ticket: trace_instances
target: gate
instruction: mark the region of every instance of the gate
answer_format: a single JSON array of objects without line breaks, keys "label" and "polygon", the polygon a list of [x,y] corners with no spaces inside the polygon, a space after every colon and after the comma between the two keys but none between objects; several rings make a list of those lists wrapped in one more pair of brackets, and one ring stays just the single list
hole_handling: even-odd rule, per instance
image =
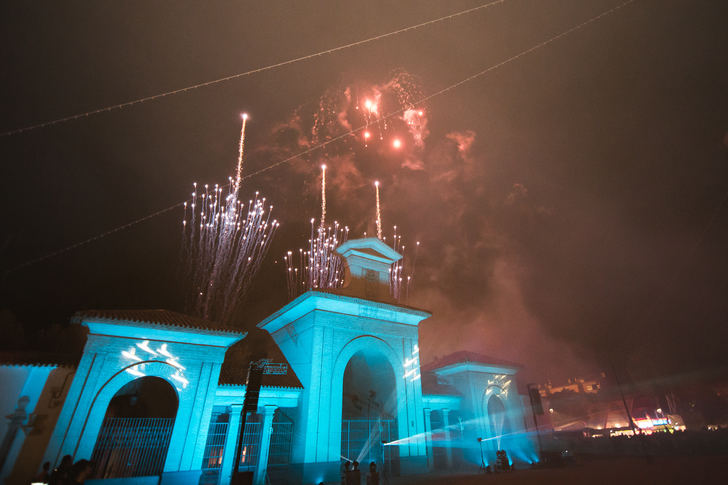
[{"label": "gate", "polygon": [[293,422],[273,422],[270,447],[269,452],[269,466],[286,465],[290,464],[290,458],[292,442],[293,426]]},{"label": "gate", "polygon": [[[228,431],[230,414],[226,413],[214,413],[208,430],[208,436],[203,457],[202,472],[199,485],[216,485],[219,481],[222,462]],[[272,427],[272,431],[269,452],[268,471],[269,475],[274,476],[280,475],[286,477],[285,472],[290,460],[292,444],[293,422],[282,413],[277,410]],[[253,471],[258,463],[260,436],[261,429],[260,416],[256,414],[249,414],[247,418],[241,451],[240,471]],[[286,483],[286,479],[281,479],[279,483]],[[238,439],[232,435],[230,439]]]},{"label": "gate", "polygon": [[115,478],[160,475],[163,470],[175,418],[127,418],[109,417],[104,420],[95,445],[91,458],[94,465],[94,478]]},{"label": "gate", "polygon": [[381,468],[382,464],[387,467],[386,469],[391,471],[391,464],[397,459],[396,446],[382,446],[382,442],[388,442],[396,440],[396,420],[392,419],[343,419],[342,424],[341,455],[353,461],[358,461],[364,470],[368,469],[368,463],[373,461],[380,464],[380,470],[386,470]]},{"label": "gate", "polygon": [[260,434],[262,425],[259,421],[259,415],[255,414],[249,414],[246,421],[241,449],[240,464],[239,471],[254,471],[258,461],[260,444]]},{"label": "gate", "polygon": [[223,414],[214,414],[209,427],[207,441],[203,457],[202,470],[200,481],[200,485],[215,485],[218,483],[229,423],[226,421],[219,421],[220,418],[227,418],[230,416]]}]

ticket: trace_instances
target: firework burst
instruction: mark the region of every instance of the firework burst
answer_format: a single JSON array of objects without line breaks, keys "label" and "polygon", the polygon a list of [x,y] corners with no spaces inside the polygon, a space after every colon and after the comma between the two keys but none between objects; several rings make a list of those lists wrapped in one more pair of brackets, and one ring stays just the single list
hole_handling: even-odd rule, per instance
[{"label": "firework burst", "polygon": [[348,226],[341,226],[336,220],[333,226],[326,227],[325,223],[326,211],[326,165],[322,165],[321,200],[321,218],[318,225],[313,217],[310,222],[311,228],[308,251],[301,248],[298,252],[288,251],[284,258],[286,264],[287,284],[289,297],[293,298],[306,291],[314,289],[332,289],[340,287],[343,283],[344,271],[343,261],[336,251],[337,247],[347,240],[349,230]]},{"label": "firework burst", "polygon": [[[399,151],[405,144],[405,137],[412,148],[423,149],[425,139],[429,133],[427,126],[428,120],[424,107],[415,105],[417,101],[424,96],[419,83],[414,76],[404,71],[396,71],[386,83],[366,86],[358,84],[328,91],[320,98],[317,110],[313,115],[310,137],[310,142],[314,145],[323,143],[357,126],[367,126],[348,141],[333,147],[326,147],[324,157],[329,158],[361,147],[379,147],[378,142],[385,142],[382,148],[391,147]],[[397,116],[386,116],[392,112],[400,112]]]},{"label": "firework burst", "polygon": [[419,240],[416,243],[412,258],[410,259],[407,249],[402,240],[402,236],[398,233],[397,226],[393,226],[392,248],[403,256],[401,259],[394,263],[390,269],[390,288],[391,296],[396,300],[400,302],[405,302],[409,300],[409,294],[413,287],[417,254],[420,244]]},{"label": "firework burst", "polygon": [[[389,271],[390,277],[390,294],[396,300],[401,302],[409,300],[409,293],[412,287],[417,254],[420,242],[416,242],[414,254],[412,260],[409,259],[402,237],[398,232],[396,224],[393,228],[393,234],[390,246],[403,257],[394,263]],[[387,238],[382,233],[382,215],[380,203],[380,185],[379,181],[375,181],[376,224],[377,232],[377,237],[387,244]]]},{"label": "firework burst", "polygon": [[195,183],[191,201],[184,203],[185,211],[183,222],[185,255],[192,289],[187,304],[189,311],[204,318],[230,324],[236,314],[253,278],[259,270],[279,223],[271,217],[273,206],[267,204],[266,199],[256,192],[254,198],[245,203],[239,200],[240,183],[242,177],[243,153],[247,115],[243,115],[238,161],[234,178],[230,177],[229,182],[225,187],[217,185],[200,187]]},{"label": "firework burst", "polygon": [[316,223],[315,219],[311,219],[311,230],[308,250],[299,249],[298,252],[288,251],[284,258],[286,264],[287,284],[289,297],[293,298],[309,290],[329,290],[341,287],[344,281],[344,262],[335,249],[348,239],[349,228],[341,225],[335,221],[333,226],[323,227]]}]

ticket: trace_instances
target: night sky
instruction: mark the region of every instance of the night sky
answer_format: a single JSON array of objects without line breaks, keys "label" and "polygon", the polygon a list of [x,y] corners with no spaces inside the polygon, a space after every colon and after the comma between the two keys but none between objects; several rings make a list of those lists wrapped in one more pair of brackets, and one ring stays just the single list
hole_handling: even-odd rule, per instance
[{"label": "night sky", "polygon": [[[421,243],[410,304],[435,313],[419,327],[424,361],[458,350],[471,350],[524,363],[529,378],[562,377],[604,369],[610,362],[629,370],[634,378],[713,370],[724,364],[728,327],[728,3],[711,0],[639,0],[586,27],[419,106],[427,115],[427,135],[421,148],[395,123],[367,149],[355,136],[246,180],[243,193],[261,192],[273,202],[281,227],[238,321],[247,329],[287,301],[281,255],[306,243],[310,218],[319,214],[319,164],[329,164],[328,218],[350,225],[352,238],[374,230],[374,179],[381,180],[385,234],[396,224],[408,244]],[[322,105],[339,109],[347,93],[361,96],[404,75],[426,96],[502,61],[621,3],[617,0],[506,0],[503,4],[411,32],[281,68],[108,113],[0,138],[3,183],[0,252],[3,326],[17,320],[28,336],[51,324],[66,324],[73,311],[91,308],[166,308],[183,311],[184,284],[180,249],[182,210],[174,210],[41,262],[13,270],[16,266],[186,200],[194,183],[224,183],[234,168],[241,111],[250,112],[245,173],[251,173],[310,147],[312,122]],[[310,1],[230,2],[3,2],[1,7],[1,132],[199,83],[384,33],[481,4],[474,0],[371,2]],[[392,150],[390,137],[402,135],[403,149]],[[345,132],[344,123],[330,128],[329,137]]]}]

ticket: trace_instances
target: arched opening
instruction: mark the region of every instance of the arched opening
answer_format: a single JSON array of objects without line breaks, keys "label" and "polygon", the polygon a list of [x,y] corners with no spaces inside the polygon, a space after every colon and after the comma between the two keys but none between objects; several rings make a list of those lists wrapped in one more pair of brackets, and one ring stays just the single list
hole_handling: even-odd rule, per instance
[{"label": "arched opening", "polygon": [[397,439],[397,412],[398,404],[395,377],[393,368],[386,356],[379,352],[362,350],[354,354],[347,364],[343,375],[342,429],[341,456],[345,459],[359,462],[365,471],[369,462],[376,462],[380,470],[391,473],[397,461],[397,446],[382,446]]},{"label": "arched opening", "polygon": [[510,455],[508,448],[509,437],[512,432],[511,426],[507,415],[505,406],[499,397],[492,395],[488,401],[487,410],[491,429],[493,434],[492,438],[496,446],[496,450],[505,450]]},{"label": "arched opening", "polygon": [[449,442],[446,439],[443,416],[441,410],[433,410],[430,415],[432,434],[431,438],[432,442],[432,457],[434,468],[439,469],[446,469],[447,467],[446,446],[449,446]]},{"label": "arched opening", "polygon": [[166,380],[156,377],[145,376],[131,381],[118,390],[109,403],[92,455],[96,478],[105,478],[161,475],[165,461],[178,406],[178,397],[173,387]]}]

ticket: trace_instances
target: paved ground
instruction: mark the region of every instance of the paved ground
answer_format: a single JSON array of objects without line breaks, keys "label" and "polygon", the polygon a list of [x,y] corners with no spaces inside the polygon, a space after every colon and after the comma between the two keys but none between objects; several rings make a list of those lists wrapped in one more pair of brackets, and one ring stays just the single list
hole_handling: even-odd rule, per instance
[{"label": "paved ground", "polygon": [[431,485],[436,484],[459,485],[491,484],[522,485],[554,485],[575,484],[598,485],[643,485],[647,484],[666,485],[686,484],[691,485],[713,484],[728,485],[728,455],[718,456],[690,456],[653,458],[649,463],[643,458],[604,458],[587,461],[561,468],[524,470],[517,470],[511,473],[454,475],[429,475],[402,477],[390,481],[391,485]]}]

